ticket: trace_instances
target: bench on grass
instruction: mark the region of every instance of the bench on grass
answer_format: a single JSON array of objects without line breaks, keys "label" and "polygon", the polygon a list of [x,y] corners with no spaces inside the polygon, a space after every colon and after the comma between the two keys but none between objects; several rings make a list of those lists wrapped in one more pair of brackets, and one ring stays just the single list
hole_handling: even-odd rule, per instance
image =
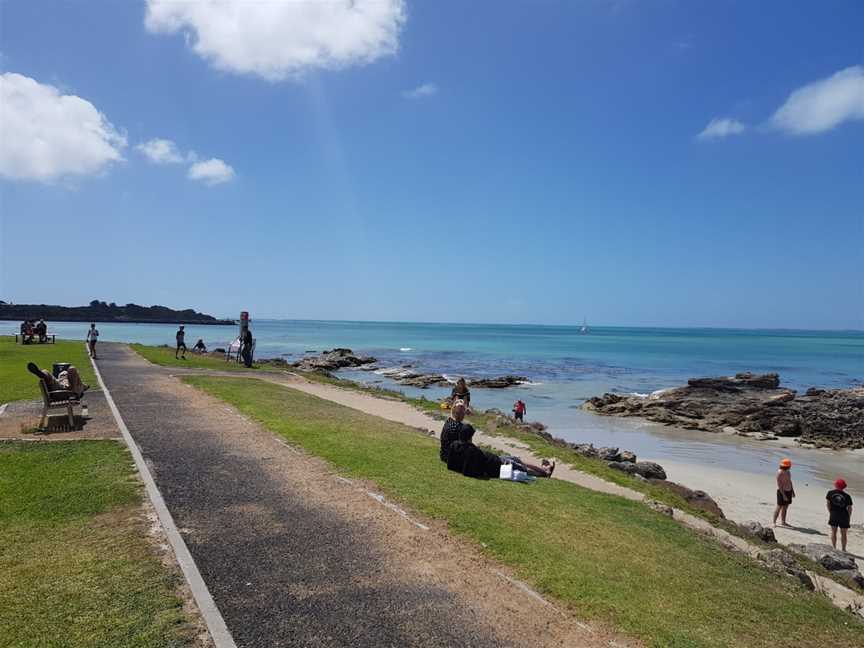
[{"label": "bench on grass", "polygon": [[81,404],[79,397],[72,392],[67,390],[50,390],[47,384],[44,376],[35,364],[31,362],[27,366],[28,371],[38,377],[40,389],[43,399],[43,407],[42,414],[38,428],[43,431],[47,423],[47,419],[50,411],[58,409],[66,409],[70,432],[74,429],[74,406]]},{"label": "bench on grass", "polygon": [[[37,334],[27,335],[20,333],[14,333],[15,339],[15,343],[18,344],[20,339],[20,344],[40,344],[47,343],[54,344],[55,342],[56,334],[52,333],[46,333],[42,341]],[[29,338],[29,343],[24,341]]]}]

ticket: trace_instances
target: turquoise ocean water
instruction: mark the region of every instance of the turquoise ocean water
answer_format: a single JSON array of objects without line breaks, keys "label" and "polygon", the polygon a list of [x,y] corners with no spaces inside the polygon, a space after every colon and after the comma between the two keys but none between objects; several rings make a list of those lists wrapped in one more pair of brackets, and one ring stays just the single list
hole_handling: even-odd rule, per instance
[{"label": "turquoise ocean water", "polygon": [[[514,374],[526,376],[532,383],[507,390],[474,390],[472,404],[509,410],[517,397],[528,404],[528,419],[544,421],[554,434],[570,440],[625,447],[645,456],[719,464],[728,463],[747,470],[762,471],[782,452],[755,445],[753,441],[726,438],[701,432],[684,432],[628,419],[612,419],[589,414],[577,409],[584,399],[607,391],[646,393],[685,382],[689,377],[726,375],[741,371],[778,372],[783,385],[801,390],[811,387],[847,387],[864,383],[864,332],[592,327],[586,335],[579,332],[580,327],[318,321],[259,320],[252,323],[259,357],[283,356],[289,359],[338,346],[377,357],[382,368],[410,365],[418,372],[474,377]],[[152,344],[173,344],[175,325],[100,324],[101,339]],[[189,346],[202,337],[210,349],[225,345],[236,336],[236,327],[187,326]],[[449,391],[444,388],[416,389],[399,387],[383,375],[364,371],[345,371],[343,376],[369,383],[398,388],[409,394],[438,398]],[[85,338],[86,323],[52,323],[50,328],[63,338]],[[800,450],[805,468],[810,459]]]}]

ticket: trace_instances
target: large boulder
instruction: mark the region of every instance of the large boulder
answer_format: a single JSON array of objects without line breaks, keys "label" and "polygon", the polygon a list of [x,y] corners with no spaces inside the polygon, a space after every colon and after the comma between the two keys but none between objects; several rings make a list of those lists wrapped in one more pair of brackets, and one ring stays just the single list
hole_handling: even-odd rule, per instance
[{"label": "large boulder", "polygon": [[724,512],[712,497],[705,492],[700,490],[695,490],[674,482],[668,481],[652,481],[654,485],[658,486],[670,491],[684,499],[690,506],[700,509],[718,518],[723,519],[725,518]]},{"label": "large boulder", "polygon": [[643,461],[634,463],[617,461],[613,461],[606,464],[611,468],[622,471],[627,473],[639,475],[644,478],[648,479],[665,480],[666,476],[665,470],[658,463]]},{"label": "large boulder", "polygon": [[487,388],[505,388],[530,382],[528,378],[523,376],[506,375],[498,377],[473,379],[467,381],[468,387]]},{"label": "large boulder", "polygon": [[377,362],[375,358],[371,357],[357,356],[350,349],[344,348],[336,348],[328,351],[324,351],[319,355],[303,357],[300,361],[293,363],[291,366],[300,370],[307,371],[331,371],[351,367],[359,367]]},{"label": "large boulder", "polygon": [[826,569],[830,571],[838,571],[857,570],[856,561],[852,556],[844,552],[834,549],[831,545],[820,543],[810,543],[805,545],[799,544],[790,544],[789,548],[820,564]]},{"label": "large boulder", "polygon": [[852,583],[858,588],[864,590],[864,575],[857,569],[853,570],[837,570],[833,571],[833,574],[847,580]]}]

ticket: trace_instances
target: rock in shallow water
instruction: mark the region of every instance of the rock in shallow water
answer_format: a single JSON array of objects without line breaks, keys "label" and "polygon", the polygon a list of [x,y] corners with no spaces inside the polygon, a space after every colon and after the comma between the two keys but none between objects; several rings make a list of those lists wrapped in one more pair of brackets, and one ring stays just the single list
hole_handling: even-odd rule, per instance
[{"label": "rock in shallow water", "polygon": [[729,377],[691,379],[686,386],[656,392],[648,397],[607,394],[589,399],[581,407],[599,414],[618,416],[635,416],[670,425],[713,432],[728,431],[755,435],[762,440],[770,440],[773,436],[798,437],[803,442],[825,447],[844,448],[864,448],[864,388],[824,390],[810,388],[804,396],[798,396],[795,391],[781,388],[778,374],[755,375],[748,372]]}]

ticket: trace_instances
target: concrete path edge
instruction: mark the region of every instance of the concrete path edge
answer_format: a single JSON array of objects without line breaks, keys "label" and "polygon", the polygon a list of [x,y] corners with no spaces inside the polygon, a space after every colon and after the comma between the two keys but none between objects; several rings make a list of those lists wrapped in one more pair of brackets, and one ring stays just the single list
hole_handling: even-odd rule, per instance
[{"label": "concrete path edge", "polygon": [[100,386],[124,440],[133,458],[140,477],[145,486],[148,497],[158,516],[159,521],[164,531],[208,630],[215,648],[237,648],[224,620],[214,601],[188,548],[184,541],[141,453],[126,425],[102,377],[95,361],[91,356],[90,360]]}]

